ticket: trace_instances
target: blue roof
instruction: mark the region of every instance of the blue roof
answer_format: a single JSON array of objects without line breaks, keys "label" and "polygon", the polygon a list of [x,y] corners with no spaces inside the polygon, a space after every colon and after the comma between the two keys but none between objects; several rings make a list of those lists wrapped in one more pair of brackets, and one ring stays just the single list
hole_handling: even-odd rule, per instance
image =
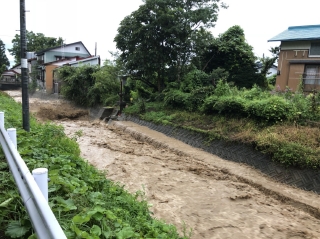
[{"label": "blue roof", "polygon": [[316,40],[316,39],[320,40],[320,25],[307,25],[303,26],[292,26],[290,27],[286,30],[272,38],[268,40],[268,42],[275,41],[287,41],[306,40]]}]

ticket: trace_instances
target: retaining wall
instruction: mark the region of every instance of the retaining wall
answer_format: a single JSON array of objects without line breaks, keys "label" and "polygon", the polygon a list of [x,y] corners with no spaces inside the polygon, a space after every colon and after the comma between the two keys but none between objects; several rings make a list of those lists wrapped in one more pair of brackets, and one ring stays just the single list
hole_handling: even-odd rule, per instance
[{"label": "retaining wall", "polygon": [[216,155],[226,160],[228,160],[249,165],[255,168],[263,173],[280,182],[306,190],[315,192],[320,195],[320,170],[287,168],[276,162],[273,162],[269,156],[258,151],[247,145],[232,143],[216,140],[207,144],[205,136],[200,133],[194,132],[186,129],[164,125],[158,125],[151,122],[145,121],[135,117],[126,115],[122,117],[122,120],[127,120],[160,132],[168,136],[179,140],[194,147],[199,148],[205,151]]}]

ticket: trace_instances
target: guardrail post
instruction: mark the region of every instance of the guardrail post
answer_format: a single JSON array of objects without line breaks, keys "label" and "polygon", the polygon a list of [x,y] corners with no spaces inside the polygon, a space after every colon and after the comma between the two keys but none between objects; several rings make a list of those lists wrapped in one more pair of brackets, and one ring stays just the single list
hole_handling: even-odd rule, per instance
[{"label": "guardrail post", "polygon": [[7,132],[12,142],[15,147],[16,150],[17,148],[17,142],[16,129],[14,128],[11,128],[7,129]]},{"label": "guardrail post", "polygon": [[48,169],[46,168],[37,168],[32,171],[32,174],[38,186],[47,202],[48,202]]},{"label": "guardrail post", "polygon": [[0,124],[4,129],[4,112],[0,112]]}]

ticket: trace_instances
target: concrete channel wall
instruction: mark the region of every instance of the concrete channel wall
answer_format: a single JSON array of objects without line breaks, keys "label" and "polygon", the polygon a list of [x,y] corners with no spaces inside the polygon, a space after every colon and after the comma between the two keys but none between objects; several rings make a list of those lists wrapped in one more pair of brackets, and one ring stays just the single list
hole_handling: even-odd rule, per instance
[{"label": "concrete channel wall", "polygon": [[218,156],[224,159],[240,163],[243,163],[253,167],[277,181],[309,191],[312,191],[320,195],[320,170],[287,168],[277,163],[272,161],[270,157],[246,145],[226,142],[217,140],[209,143],[206,142],[206,138],[201,133],[193,132],[189,130],[181,128],[164,125],[158,125],[151,122],[145,121],[135,117],[126,115],[122,117],[122,120],[128,120],[140,125],[145,126],[151,129],[162,133],[168,136],[179,140],[187,144]]}]

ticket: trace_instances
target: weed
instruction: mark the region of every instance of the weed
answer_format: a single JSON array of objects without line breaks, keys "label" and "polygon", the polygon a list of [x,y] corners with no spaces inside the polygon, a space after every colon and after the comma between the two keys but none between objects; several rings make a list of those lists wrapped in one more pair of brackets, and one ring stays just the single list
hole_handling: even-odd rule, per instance
[{"label": "weed", "polygon": [[82,130],[78,130],[78,132],[77,130],[71,138],[72,140],[77,141],[82,135],[83,137],[83,131]]}]

